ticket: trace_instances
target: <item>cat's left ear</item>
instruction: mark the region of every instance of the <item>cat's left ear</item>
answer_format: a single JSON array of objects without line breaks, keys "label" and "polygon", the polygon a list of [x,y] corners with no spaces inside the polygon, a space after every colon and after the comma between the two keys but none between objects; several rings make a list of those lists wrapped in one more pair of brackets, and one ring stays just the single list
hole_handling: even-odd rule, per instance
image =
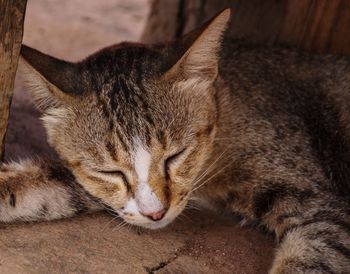
[{"label": "cat's left ear", "polygon": [[72,103],[82,92],[81,80],[78,71],[77,64],[61,60],[24,45],[22,45],[19,63],[19,70],[21,71],[21,75],[28,89],[32,92],[32,96],[37,107],[40,111],[44,112],[49,109]]},{"label": "cat's left ear", "polygon": [[191,32],[178,41],[173,46],[174,54],[176,55],[185,50],[185,51],[177,60],[176,64],[171,67],[164,76],[167,77],[171,77],[179,75],[188,79],[191,78],[199,78],[205,81],[213,82],[217,76],[218,70],[219,52],[222,43],[223,37],[229,21],[231,13],[230,9],[226,9],[200,28]]}]

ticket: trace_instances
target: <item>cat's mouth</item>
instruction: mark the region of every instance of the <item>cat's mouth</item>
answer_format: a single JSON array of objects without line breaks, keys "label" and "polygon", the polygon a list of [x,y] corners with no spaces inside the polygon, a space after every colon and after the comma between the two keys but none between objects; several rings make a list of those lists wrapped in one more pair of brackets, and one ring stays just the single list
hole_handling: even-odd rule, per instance
[{"label": "cat's mouth", "polygon": [[162,219],[158,220],[151,220],[141,214],[131,214],[118,212],[119,216],[123,218],[123,220],[130,224],[138,226],[149,229],[158,229],[162,228],[166,226],[173,221],[176,217],[176,215],[170,214],[169,215],[169,210]]},{"label": "cat's mouth", "polygon": [[123,218],[123,220],[130,224],[153,230],[163,228],[175,220],[178,215],[182,212],[183,208],[183,207],[176,206],[172,206],[167,210],[162,218],[158,219],[159,220],[154,220],[148,217],[136,210],[132,211],[128,211],[124,210],[117,210],[118,215]]}]

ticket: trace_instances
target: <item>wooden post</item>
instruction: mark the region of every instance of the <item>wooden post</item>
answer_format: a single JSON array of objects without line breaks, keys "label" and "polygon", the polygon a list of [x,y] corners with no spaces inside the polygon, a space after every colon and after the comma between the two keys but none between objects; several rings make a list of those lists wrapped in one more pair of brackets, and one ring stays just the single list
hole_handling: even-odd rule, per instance
[{"label": "wooden post", "polygon": [[0,0],[0,159],[3,159],[4,153],[4,144],[8,121],[10,107],[18,61],[23,35],[23,28],[26,5],[27,0]]},{"label": "wooden post", "polygon": [[142,37],[142,41],[150,43],[172,40],[199,26],[204,22],[225,8],[230,7],[232,11],[232,19],[226,35],[235,38],[242,38],[255,43],[269,45],[279,43],[313,52],[324,53],[350,54],[350,0],[219,0],[190,0],[153,0],[151,12]]}]

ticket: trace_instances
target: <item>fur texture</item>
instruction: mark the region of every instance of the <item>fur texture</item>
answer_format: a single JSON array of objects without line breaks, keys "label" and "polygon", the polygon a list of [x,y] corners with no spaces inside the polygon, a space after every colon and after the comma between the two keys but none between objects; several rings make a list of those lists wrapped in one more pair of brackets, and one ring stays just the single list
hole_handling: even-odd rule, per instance
[{"label": "fur texture", "polygon": [[[0,172],[1,196],[0,221],[53,219],[103,207],[116,212],[129,223],[153,229],[167,225],[182,211],[191,197],[198,197],[202,204],[224,214],[240,214],[245,220],[257,222],[275,233],[278,240],[278,247],[271,274],[320,273],[350,273],[350,59],[343,57],[310,55],[282,48],[265,48],[222,38],[231,12],[226,10],[203,27],[172,43],[151,46],[131,43],[124,43],[106,48],[77,63],[64,62],[25,46],[22,49],[22,68],[37,105],[42,113],[50,144],[55,147],[61,159],[60,163],[31,162],[5,165]],[[147,215],[163,210],[166,214],[155,221]]]}]

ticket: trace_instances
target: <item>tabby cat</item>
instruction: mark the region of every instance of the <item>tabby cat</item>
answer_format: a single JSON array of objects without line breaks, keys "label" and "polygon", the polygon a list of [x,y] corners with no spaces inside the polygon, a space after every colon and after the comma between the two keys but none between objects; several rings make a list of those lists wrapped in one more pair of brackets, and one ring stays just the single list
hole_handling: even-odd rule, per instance
[{"label": "tabby cat", "polygon": [[190,199],[194,197],[203,205],[225,214],[238,214],[247,220],[259,223],[275,233],[279,245],[270,273],[350,273],[350,59],[345,57],[317,56],[279,48],[266,48],[224,38],[224,32],[230,17],[230,10],[226,10],[202,27],[174,42],[154,45],[123,43],[105,48],[77,63],[66,62],[44,54],[27,46],[22,46],[20,66],[43,120],[49,142],[59,154],[60,160],[56,162],[37,160],[2,165],[0,172],[0,220],[4,222],[48,220],[71,216],[81,212],[106,209],[117,213],[128,223],[152,229],[164,227],[180,214]]}]

